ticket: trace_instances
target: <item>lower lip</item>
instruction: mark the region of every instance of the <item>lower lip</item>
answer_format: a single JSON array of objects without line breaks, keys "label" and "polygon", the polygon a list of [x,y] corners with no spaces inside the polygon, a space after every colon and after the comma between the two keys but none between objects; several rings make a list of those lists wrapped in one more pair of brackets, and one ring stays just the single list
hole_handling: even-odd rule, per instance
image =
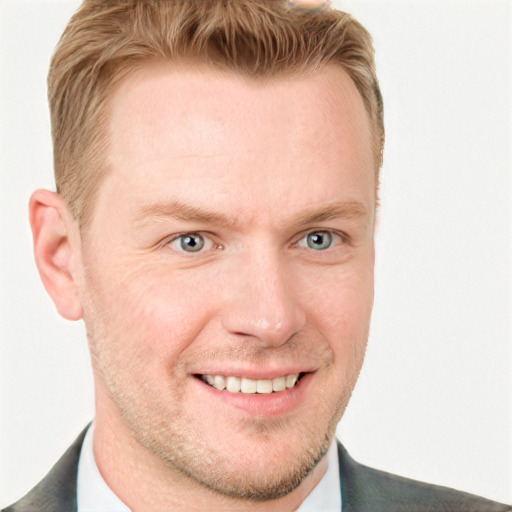
[{"label": "lower lip", "polygon": [[312,377],[312,373],[306,373],[293,388],[267,394],[256,394],[232,393],[226,390],[220,391],[196,377],[193,378],[209,396],[254,416],[268,417],[284,415],[292,411],[301,405],[303,399]]}]

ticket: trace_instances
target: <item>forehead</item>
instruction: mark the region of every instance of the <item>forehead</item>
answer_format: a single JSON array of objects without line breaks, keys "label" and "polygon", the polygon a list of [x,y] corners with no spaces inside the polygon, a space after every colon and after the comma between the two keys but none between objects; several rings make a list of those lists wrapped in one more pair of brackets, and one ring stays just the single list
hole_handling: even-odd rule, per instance
[{"label": "forehead", "polygon": [[[121,188],[142,201],[161,199],[172,189],[175,197],[202,201],[204,193],[223,197],[244,196],[239,204],[266,204],[282,200],[282,193],[302,195],[306,186],[308,197],[303,200],[313,202],[329,188],[340,188],[339,176],[343,174],[343,185],[346,189],[371,190],[370,196],[374,197],[373,162],[370,124],[359,93],[348,75],[338,66],[329,66],[319,71],[265,81],[245,78],[232,72],[215,70],[204,65],[153,63],[144,66],[125,79],[112,97],[109,121],[109,143],[110,181],[119,180],[110,190],[120,194]],[[214,197],[210,202],[210,209],[217,208]]]},{"label": "forehead", "polygon": [[[126,144],[136,149],[139,141],[153,138],[156,142],[162,133],[169,132],[171,127],[181,131],[181,143],[185,143],[187,133],[193,154],[209,145],[213,136],[217,144],[223,142],[230,143],[221,135],[237,135],[248,144],[264,131],[267,144],[296,136],[301,129],[303,135],[323,135],[335,125],[349,125],[361,143],[365,145],[370,126],[362,100],[353,82],[340,66],[330,65],[321,70],[269,80],[255,79],[226,70],[213,69],[205,64],[183,63],[175,64],[158,62],[146,64],[124,80],[111,100],[110,137],[114,152],[120,145],[126,151]],[[322,142],[312,137],[311,144]],[[296,128],[290,132],[292,125]]]}]

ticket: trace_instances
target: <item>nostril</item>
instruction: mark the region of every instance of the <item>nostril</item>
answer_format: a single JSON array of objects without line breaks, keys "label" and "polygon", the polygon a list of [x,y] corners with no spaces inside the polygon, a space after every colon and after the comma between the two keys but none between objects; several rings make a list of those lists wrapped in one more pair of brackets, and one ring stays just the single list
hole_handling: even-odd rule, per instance
[{"label": "nostril", "polygon": [[250,276],[237,282],[238,286],[229,292],[226,302],[222,305],[222,325],[227,332],[233,335],[246,338],[253,338],[262,344],[276,347],[287,343],[292,336],[303,329],[305,322],[305,314],[297,300],[292,284],[292,276],[287,275],[286,269],[281,269],[278,262],[267,262],[264,267],[259,259],[259,267],[256,275],[252,271]]}]

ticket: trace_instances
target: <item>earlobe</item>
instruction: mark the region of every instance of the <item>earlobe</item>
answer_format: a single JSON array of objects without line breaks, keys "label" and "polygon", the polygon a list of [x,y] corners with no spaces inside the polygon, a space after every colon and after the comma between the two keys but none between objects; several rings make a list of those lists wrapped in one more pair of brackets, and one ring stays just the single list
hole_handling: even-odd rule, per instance
[{"label": "earlobe", "polygon": [[35,262],[44,286],[54,303],[60,315],[69,320],[78,320],[82,318],[83,313],[76,284],[76,260],[79,242],[78,231],[67,206],[58,193],[40,189],[34,192],[30,198],[29,207],[30,222],[33,238]]}]

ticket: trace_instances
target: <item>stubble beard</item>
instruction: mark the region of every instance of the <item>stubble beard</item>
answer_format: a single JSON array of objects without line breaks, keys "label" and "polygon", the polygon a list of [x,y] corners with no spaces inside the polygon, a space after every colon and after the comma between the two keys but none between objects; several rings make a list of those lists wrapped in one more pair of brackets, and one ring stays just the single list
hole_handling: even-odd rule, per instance
[{"label": "stubble beard", "polygon": [[[306,478],[328,451],[335,434],[336,427],[348,403],[364,357],[364,349],[350,372],[350,378],[334,401],[325,399],[330,395],[323,390],[317,399],[324,402],[317,419],[326,418],[322,429],[314,417],[310,422],[292,422],[285,418],[263,418],[246,421],[233,426],[239,431],[243,431],[246,439],[250,439],[252,447],[257,440],[259,455],[270,460],[279,440],[284,440],[292,428],[295,438],[301,440],[300,445],[293,447],[293,457],[285,462],[272,465],[268,471],[265,464],[255,471],[242,472],[233,469],[233,460],[224,448],[205,441],[204,433],[189,427],[197,424],[197,420],[177,405],[182,401],[178,389],[167,402],[168,410],[157,405],[147,407],[147,402],[140,394],[141,383],[134,382],[129,371],[123,370],[116,352],[111,348],[99,315],[87,329],[93,367],[96,375],[100,378],[109,397],[115,404],[124,424],[143,448],[155,456],[171,473],[184,475],[195,483],[218,494],[239,500],[263,502],[280,498],[295,490]],[[234,453],[248,453],[239,447]],[[204,425],[205,432],[209,426]]]},{"label": "stubble beard", "polygon": [[[153,454],[171,471],[184,475],[197,484],[216,493],[230,498],[260,502],[278,499],[285,496],[297,488],[306,478],[326,454],[334,438],[336,426],[346,405],[340,403],[323,433],[306,428],[302,425],[292,425],[286,420],[261,420],[247,421],[236,428],[244,430],[246,437],[251,438],[251,445],[256,440],[261,447],[259,451],[268,454],[268,459],[272,460],[276,439],[282,439],[290,428],[300,429],[301,446],[297,447],[292,461],[259,469],[252,472],[235,471],[229,454],[223,449],[205,443],[202,437],[184,427],[189,421],[185,418],[180,421],[169,420],[162,424],[149,417],[134,417],[122,403],[118,403],[124,422],[134,434],[140,445]],[[239,449],[234,453],[241,453]]]},{"label": "stubble beard", "polygon": [[237,471],[231,457],[240,457],[240,452],[249,458],[255,455],[238,448],[233,451],[235,455],[227,453],[226,449],[206,442],[203,433],[187,427],[195,420],[182,414],[167,413],[164,417],[153,413],[142,414],[132,409],[133,397],[120,387],[121,381],[116,379],[117,385],[110,381],[107,385],[111,397],[119,409],[123,422],[133,434],[138,443],[157,458],[171,473],[183,475],[202,487],[229,498],[262,502],[281,498],[296,489],[307,477],[327,452],[334,438],[336,426],[348,402],[349,396],[341,396],[325,428],[320,430],[317,425],[292,424],[286,419],[257,419],[233,426],[238,431],[243,430],[245,439],[250,439],[249,446],[259,445],[258,456],[273,462],[276,440],[286,439],[286,433],[293,429],[296,438],[301,440],[300,446],[293,447],[293,458],[282,463],[260,467],[253,471]]}]

